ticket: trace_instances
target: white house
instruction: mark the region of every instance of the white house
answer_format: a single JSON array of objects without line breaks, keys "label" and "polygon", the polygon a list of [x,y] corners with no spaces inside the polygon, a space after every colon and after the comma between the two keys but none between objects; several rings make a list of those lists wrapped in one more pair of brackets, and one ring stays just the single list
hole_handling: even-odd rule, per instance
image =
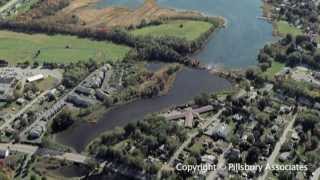
[{"label": "white house", "polygon": [[27,78],[27,82],[32,82],[44,79],[45,78],[43,74],[38,74]]}]

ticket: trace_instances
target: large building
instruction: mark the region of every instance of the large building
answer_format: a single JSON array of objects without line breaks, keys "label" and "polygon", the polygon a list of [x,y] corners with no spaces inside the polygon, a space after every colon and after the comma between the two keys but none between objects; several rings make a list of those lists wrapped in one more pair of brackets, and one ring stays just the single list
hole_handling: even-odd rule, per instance
[{"label": "large building", "polygon": [[15,87],[16,83],[18,82],[16,78],[7,76],[0,76],[0,101],[9,101],[14,99],[14,92],[13,94]]},{"label": "large building", "polygon": [[43,74],[38,74],[27,78],[27,82],[32,82],[44,79],[45,78]]},{"label": "large building", "polygon": [[76,94],[72,94],[68,96],[67,101],[78,107],[83,107],[85,108],[91,106],[93,103],[88,99],[84,97],[82,97]]}]

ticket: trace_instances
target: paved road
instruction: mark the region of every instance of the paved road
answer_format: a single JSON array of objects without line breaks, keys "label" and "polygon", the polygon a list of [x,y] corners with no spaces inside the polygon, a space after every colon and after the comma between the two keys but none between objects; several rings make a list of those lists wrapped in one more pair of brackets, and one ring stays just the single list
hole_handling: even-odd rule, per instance
[{"label": "paved road", "polygon": [[[66,160],[79,163],[86,164],[88,159],[91,159],[88,157],[80,154],[72,153],[50,153],[46,154],[42,154],[47,157],[54,158],[62,160]],[[40,150],[40,148],[36,146],[21,144],[16,144],[0,143],[0,149],[2,150],[6,150],[8,147],[11,151],[15,151],[32,155],[37,153],[38,150]],[[45,150],[48,152],[50,152],[50,150]],[[56,151],[51,151],[54,152]]]},{"label": "paved road", "polygon": [[[287,126],[284,131],[282,135],[276,145],[272,153],[267,160],[266,164],[273,164],[280,151],[281,147],[284,143],[286,140],[287,135],[290,130],[292,130],[293,126],[297,116],[297,112],[293,117],[291,116],[287,117],[289,118],[292,117],[292,119]],[[259,180],[265,180],[269,172],[266,168],[262,176],[259,177]]]},{"label": "paved road", "polygon": [[86,164],[88,159],[89,159],[89,158],[80,154],[70,153],[65,153],[61,155],[50,156],[50,157],[62,160],[66,160],[79,163],[84,164]]},{"label": "paved road", "polygon": [[232,144],[229,144],[228,148],[226,148],[224,152],[220,155],[218,160],[217,169],[213,171],[212,170],[206,178],[206,180],[214,180],[217,176],[217,174],[218,170],[222,169],[222,168],[225,164],[225,157],[224,159],[225,154],[229,148],[230,149],[232,146]]},{"label": "paved road", "polygon": [[0,126],[0,130],[2,130],[9,126],[13,121],[24,113],[41,98],[45,96],[49,91],[50,90],[48,90],[42,93],[28,104],[22,108],[19,112],[13,115],[13,116]]},{"label": "paved road", "polygon": [[[66,100],[70,94],[74,93],[77,88],[81,85],[93,75],[100,70],[103,67],[99,68],[90,74],[75,87],[71,90],[59,100],[54,104],[50,107],[60,106],[58,105],[63,104],[67,101]],[[44,112],[29,126],[23,131],[20,133],[20,137],[26,137],[28,132],[44,118],[47,117],[51,110],[51,108],[48,109],[48,110]]]},{"label": "paved road", "polygon": [[37,146],[33,146],[20,144],[15,144],[1,143],[0,145],[0,149],[2,150],[6,150],[8,147],[11,151],[15,151],[28,154],[35,154],[39,148]]},{"label": "paved road", "polygon": [[[188,138],[183,142],[183,143],[175,152],[171,157],[168,162],[168,164],[163,165],[163,167],[158,171],[157,175],[157,179],[161,179],[162,175],[162,170],[167,167],[171,167],[173,164],[175,159],[179,158],[178,157],[185,148],[191,143],[192,139],[194,139],[199,133],[199,131],[196,131],[196,132],[189,134]],[[215,121],[219,120],[217,119],[220,115],[225,109],[224,108],[220,110],[216,113],[216,114],[203,124],[200,128],[202,130],[206,129],[207,127]]]},{"label": "paved road", "polygon": [[313,172],[313,177],[312,175],[311,180],[319,180],[320,178],[320,166],[317,170],[316,168],[316,171]]}]

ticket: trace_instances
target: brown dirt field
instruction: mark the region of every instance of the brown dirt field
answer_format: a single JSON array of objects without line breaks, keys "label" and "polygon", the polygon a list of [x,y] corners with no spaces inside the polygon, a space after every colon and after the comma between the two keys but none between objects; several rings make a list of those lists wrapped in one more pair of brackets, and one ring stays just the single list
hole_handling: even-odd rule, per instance
[{"label": "brown dirt field", "polygon": [[64,18],[68,16],[76,16],[82,24],[88,27],[107,27],[122,26],[126,27],[139,24],[143,20],[150,20],[157,19],[161,17],[174,17],[179,16],[179,17],[202,16],[198,13],[189,11],[182,12],[178,12],[173,9],[162,8],[158,6],[154,0],[147,0],[141,7],[134,10],[131,10],[127,8],[115,7],[110,7],[102,9],[95,9],[92,5],[98,0],[73,0],[68,7],[65,8],[56,14],[56,17]]}]

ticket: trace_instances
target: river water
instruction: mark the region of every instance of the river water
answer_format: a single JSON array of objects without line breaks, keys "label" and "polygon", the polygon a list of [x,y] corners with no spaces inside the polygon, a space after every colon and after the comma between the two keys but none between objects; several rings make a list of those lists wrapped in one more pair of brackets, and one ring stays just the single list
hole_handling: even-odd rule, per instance
[{"label": "river water", "polygon": [[[255,65],[258,52],[267,42],[271,42],[273,40],[272,31],[272,25],[265,21],[257,19],[262,15],[262,0],[184,0],[157,0],[158,4],[165,7],[175,8],[181,10],[196,10],[210,16],[224,16],[227,20],[227,27],[219,30],[212,35],[206,47],[196,55],[197,58],[207,65],[221,65],[230,68],[244,68]],[[101,0],[97,5],[98,7],[115,6],[126,6],[131,8],[135,8],[142,4],[144,0]]]},{"label": "river water", "polygon": [[57,135],[56,138],[60,143],[73,147],[76,151],[82,151],[87,144],[94,138],[101,133],[105,131],[114,129],[117,126],[123,126],[130,122],[134,122],[142,119],[146,114],[160,111],[171,106],[183,104],[191,100],[196,96],[203,92],[214,92],[223,90],[231,87],[231,83],[224,79],[208,73],[206,71],[187,68],[178,73],[174,85],[167,95],[157,97],[150,99],[146,99],[138,100],[128,104],[117,107],[106,113],[102,119],[95,124],[82,122],[76,124],[67,130]]},{"label": "river water", "polygon": [[[209,15],[217,15],[225,17],[228,22],[227,27],[219,30],[211,36],[206,47],[194,56],[207,65],[222,65],[229,68],[244,68],[255,65],[258,52],[266,43],[273,40],[272,33],[272,25],[264,21],[258,20],[257,17],[262,15],[260,8],[262,4],[260,0],[165,0],[157,0],[161,6],[188,10],[196,10]],[[78,151],[82,151],[87,144],[94,138],[104,131],[111,130],[118,126],[123,126],[129,122],[134,122],[142,119],[146,114],[160,111],[171,106],[185,103],[190,100],[195,96],[203,92],[216,92],[231,87],[231,84],[226,80],[199,70],[185,69],[177,75],[177,78],[173,86],[168,95],[149,99],[139,100],[116,108],[106,113],[103,117],[97,124],[81,123],[77,123],[67,130],[61,133],[56,136],[57,141],[63,144],[71,146]],[[102,0],[98,4],[99,8],[112,5],[127,6],[131,8],[135,8],[144,1],[142,0]]]}]

